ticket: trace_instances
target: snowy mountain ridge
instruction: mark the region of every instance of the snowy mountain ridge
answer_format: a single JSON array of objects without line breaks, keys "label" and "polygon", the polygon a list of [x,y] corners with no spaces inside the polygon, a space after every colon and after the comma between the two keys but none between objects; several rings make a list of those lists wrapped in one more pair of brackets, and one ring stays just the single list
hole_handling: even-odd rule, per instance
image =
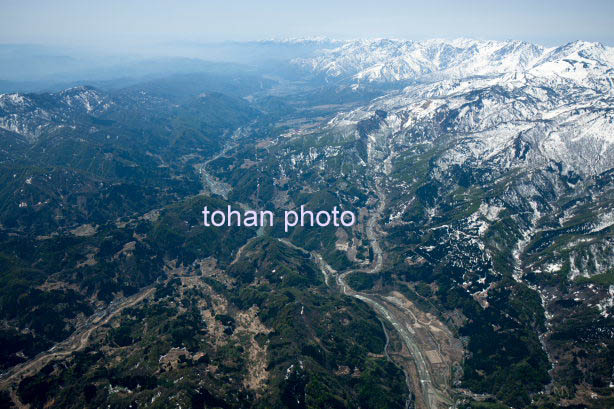
[{"label": "snowy mountain ridge", "polygon": [[608,86],[612,87],[614,72],[614,49],[598,43],[579,41],[572,42],[559,47],[548,48],[522,41],[491,41],[466,39],[413,41],[382,39],[374,40],[355,40],[347,41],[337,48],[323,49],[317,57],[292,60],[293,64],[309,72],[331,78],[344,79],[359,83],[364,82],[424,81],[477,76],[496,76],[511,73],[526,72],[538,76],[546,76],[552,79],[579,81],[586,84],[590,83],[597,77],[607,76]]},{"label": "snowy mountain ridge", "polygon": [[386,117],[380,121],[373,138],[373,147],[391,144],[390,138],[400,145],[410,146],[414,143],[429,143],[444,134],[456,140],[442,157],[442,169],[453,164],[462,165],[483,166],[487,163],[500,169],[518,166],[531,168],[559,162],[564,173],[571,171],[584,175],[595,175],[610,169],[614,160],[614,94],[577,85],[553,86],[550,80],[528,74],[516,73],[494,78],[469,78],[461,80],[448,80],[406,87],[401,91],[378,98],[369,105],[338,115],[329,122],[328,126],[333,132],[352,135],[358,123],[369,120],[377,112],[386,112]]},{"label": "snowy mountain ridge", "polygon": [[0,94],[0,128],[9,131],[22,135],[31,142],[35,141],[42,132],[53,127],[73,125],[74,117],[103,112],[113,104],[106,96],[92,87],[84,86],[77,86],[57,93],[47,94],[24,94],[18,93]]}]

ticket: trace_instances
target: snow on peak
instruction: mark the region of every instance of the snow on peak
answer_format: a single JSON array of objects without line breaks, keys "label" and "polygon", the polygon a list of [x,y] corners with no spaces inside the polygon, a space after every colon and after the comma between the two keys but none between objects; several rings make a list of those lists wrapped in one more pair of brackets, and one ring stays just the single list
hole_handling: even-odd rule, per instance
[{"label": "snow on peak", "polygon": [[112,100],[94,88],[87,86],[80,86],[71,88],[55,93],[33,94],[0,94],[0,128],[20,134],[30,141],[35,141],[44,129],[72,124],[81,115],[105,111],[113,104]]},{"label": "snow on peak", "polygon": [[316,74],[358,82],[429,81],[447,78],[463,78],[475,76],[496,76],[508,74],[529,72],[533,75],[561,78],[571,80],[586,81],[612,74],[614,63],[614,52],[612,48],[606,47],[599,43],[576,41],[556,48],[548,48],[522,41],[494,41],[463,39],[449,40],[437,39],[421,41],[414,41],[390,39],[354,40],[341,42],[339,46],[321,50],[315,57],[294,59],[294,64]]}]

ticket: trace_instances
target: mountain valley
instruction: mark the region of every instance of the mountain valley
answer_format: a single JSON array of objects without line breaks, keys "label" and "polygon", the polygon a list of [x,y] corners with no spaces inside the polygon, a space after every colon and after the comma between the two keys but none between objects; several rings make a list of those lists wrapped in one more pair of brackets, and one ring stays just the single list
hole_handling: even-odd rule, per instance
[{"label": "mountain valley", "polygon": [[[380,40],[294,40],[248,44],[256,51],[280,46],[289,53],[283,63],[257,66],[235,65],[230,68],[144,79],[124,87],[93,87],[85,83],[62,91],[0,94],[0,340],[0,407],[100,407],[343,408],[609,408],[614,403],[614,48],[581,41],[550,48],[519,41],[445,40],[412,41]],[[349,210],[357,216],[355,225],[295,226],[285,232],[283,217],[270,226],[220,228],[203,225],[202,209],[228,209],[282,212],[290,209]]]}]

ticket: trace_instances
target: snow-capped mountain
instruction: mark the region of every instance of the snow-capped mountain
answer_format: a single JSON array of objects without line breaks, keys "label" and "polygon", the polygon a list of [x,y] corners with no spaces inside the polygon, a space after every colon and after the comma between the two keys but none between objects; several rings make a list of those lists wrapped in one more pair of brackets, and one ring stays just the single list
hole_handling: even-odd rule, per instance
[{"label": "snow-capped mountain", "polygon": [[337,134],[351,134],[357,123],[368,119],[376,112],[386,112],[386,117],[380,121],[378,136],[370,139],[369,152],[376,154],[378,145],[389,145],[391,139],[408,147],[417,141],[429,143],[444,134],[455,141],[441,158],[441,164],[482,166],[487,163],[501,170],[516,166],[535,168],[552,163],[558,163],[564,173],[569,171],[586,176],[594,176],[611,168],[614,161],[614,49],[597,43],[577,41],[559,47],[547,48],[519,41],[486,41],[460,39],[451,41],[439,40],[420,41],[380,40],[348,41],[338,48],[323,50],[318,57],[292,61],[312,72],[352,82],[356,88],[361,82],[388,83],[411,80],[411,85],[383,96],[360,108],[337,115],[328,125]]},{"label": "snow-capped mountain", "polygon": [[[223,307],[198,334],[199,344],[214,363],[221,332],[231,337],[236,328],[214,322],[244,322],[244,307],[258,315],[256,304],[272,298],[264,323],[281,326],[259,337],[286,335],[286,315],[304,327],[318,313],[327,314],[338,305],[323,297],[309,301],[302,289],[309,275],[325,275],[314,291],[354,291],[390,321],[390,344],[383,333],[375,357],[387,362],[397,347],[423,358],[424,366],[410,384],[418,402],[448,401],[447,396],[502,402],[508,407],[553,407],[563,400],[610,406],[614,335],[614,61],[612,49],[596,43],[575,42],[551,49],[519,41],[431,40],[427,41],[296,39],[239,44],[241,52],[276,57],[308,72],[309,82],[281,63],[260,67],[266,76],[232,74],[227,87],[234,97],[216,92],[220,77],[214,76],[197,86],[194,76],[171,77],[109,92],[81,86],[56,93],[0,95],[0,175],[4,184],[0,213],[0,244],[14,253],[1,250],[0,266],[15,264],[16,277],[43,291],[35,272],[58,264],[58,278],[105,304],[121,293],[154,284],[152,262],[174,267],[169,278],[191,281],[196,275],[174,277],[175,271],[195,268]],[[352,229],[297,229],[289,234],[261,229],[262,248],[233,241],[231,249],[219,236],[196,225],[201,203],[225,203],[225,197],[251,208],[295,209],[301,206],[355,209],[359,215]],[[282,338],[269,338],[272,354],[290,353],[271,356],[269,387],[310,369],[321,362],[337,363],[337,343],[323,327],[308,333],[326,334],[308,345],[278,348]],[[43,329],[6,315],[2,325],[59,342]],[[123,353],[151,348],[149,336],[122,347],[106,335],[97,342]],[[220,385],[243,392],[243,381],[229,385],[245,371],[220,365]],[[25,352],[15,348],[8,364],[34,358],[49,347],[44,344]],[[333,376],[359,383],[346,365],[325,366],[317,374],[333,369]],[[352,323],[352,305],[344,302],[341,317],[326,328],[341,328]],[[38,300],[57,299],[58,292],[35,298],[29,316],[47,308]],[[176,371],[171,367],[164,376],[188,376],[200,361]],[[304,257],[309,251],[318,265],[283,264]],[[136,389],[130,395],[148,402],[154,391]],[[288,309],[278,310],[279,290],[288,295]],[[298,245],[286,254],[276,242]],[[404,360],[410,374],[420,359]],[[152,303],[168,303],[171,298],[156,295]],[[205,261],[215,273],[204,278]],[[155,356],[150,374],[160,374]],[[77,323],[76,318],[59,315],[66,323]],[[226,278],[213,287],[213,276]]]},{"label": "snow-capped mountain", "polygon": [[[451,80],[409,87],[400,92],[379,98],[369,105],[337,116],[328,125],[333,128],[353,127],[357,123],[368,118],[378,111],[386,112],[386,117],[379,126],[387,130],[379,135],[385,139],[390,138],[407,146],[418,141],[429,143],[440,135],[446,135],[456,141],[441,159],[460,165],[464,164],[481,165],[488,163],[502,169],[512,166],[533,167],[544,166],[547,162],[560,163],[564,172],[571,171],[584,175],[596,175],[611,168],[614,160],[614,93],[602,93],[600,88],[592,89],[569,83],[564,86],[553,86],[552,82],[527,73],[505,75],[498,78]],[[372,144],[390,144],[389,140],[375,139]],[[418,138],[418,129],[430,130]]]},{"label": "snow-capped mountain", "polygon": [[55,126],[73,125],[75,117],[103,112],[109,108],[112,103],[109,98],[93,88],[85,86],[79,86],[56,93],[50,94],[0,94],[0,128],[23,136],[33,142],[43,131]]},{"label": "snow-capped mountain", "polygon": [[473,76],[494,76],[517,72],[527,72],[537,76],[557,77],[577,81],[590,81],[600,77],[610,83],[614,65],[614,50],[597,43],[577,41],[560,47],[548,48],[521,41],[485,41],[468,39],[413,41],[379,39],[348,41],[336,48],[322,50],[318,56],[312,58],[296,59],[292,62],[306,71],[328,77],[349,80],[356,82],[427,81],[440,79],[461,78]]},{"label": "snow-capped mountain", "polygon": [[[419,42],[391,40],[350,41],[334,49],[322,50],[317,57],[292,61],[297,66],[335,86],[357,89],[381,89],[385,95],[336,115],[320,130],[287,134],[302,142],[289,146],[282,175],[324,175],[313,190],[324,189],[336,178],[362,189],[363,196],[376,195],[385,206],[381,227],[387,233],[383,246],[402,260],[395,272],[409,267],[408,281],[420,280],[421,274],[433,275],[425,281],[450,282],[439,287],[443,298],[455,291],[465,292],[491,314],[497,309],[497,288],[521,295],[519,305],[534,304],[540,312],[516,319],[510,334],[521,325],[532,326],[530,332],[539,334],[538,349],[547,353],[554,385],[568,378],[568,369],[580,373],[577,355],[566,355],[574,346],[589,350],[587,362],[611,349],[612,330],[614,240],[614,50],[598,43],[578,41],[550,49],[518,41],[435,40]],[[607,382],[585,383],[595,391]],[[348,200],[359,200],[353,190],[347,189]],[[602,374],[610,383],[611,365]],[[488,343],[500,329],[498,321]],[[595,369],[585,370],[587,380]],[[429,266],[419,272],[416,264]],[[480,383],[488,369],[479,373]]]}]

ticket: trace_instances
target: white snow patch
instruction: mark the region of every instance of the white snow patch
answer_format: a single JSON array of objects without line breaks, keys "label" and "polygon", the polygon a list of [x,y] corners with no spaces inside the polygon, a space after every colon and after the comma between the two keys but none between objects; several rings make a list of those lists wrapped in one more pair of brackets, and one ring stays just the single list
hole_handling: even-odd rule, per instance
[{"label": "white snow patch", "polygon": [[598,221],[595,226],[591,231],[591,233],[593,233],[598,232],[607,228],[613,225],[614,223],[614,211],[611,212],[606,214],[604,214],[600,216]]},{"label": "white snow patch", "polygon": [[563,266],[562,263],[552,263],[545,266],[544,269],[546,272],[551,273],[557,272],[561,270]]}]

